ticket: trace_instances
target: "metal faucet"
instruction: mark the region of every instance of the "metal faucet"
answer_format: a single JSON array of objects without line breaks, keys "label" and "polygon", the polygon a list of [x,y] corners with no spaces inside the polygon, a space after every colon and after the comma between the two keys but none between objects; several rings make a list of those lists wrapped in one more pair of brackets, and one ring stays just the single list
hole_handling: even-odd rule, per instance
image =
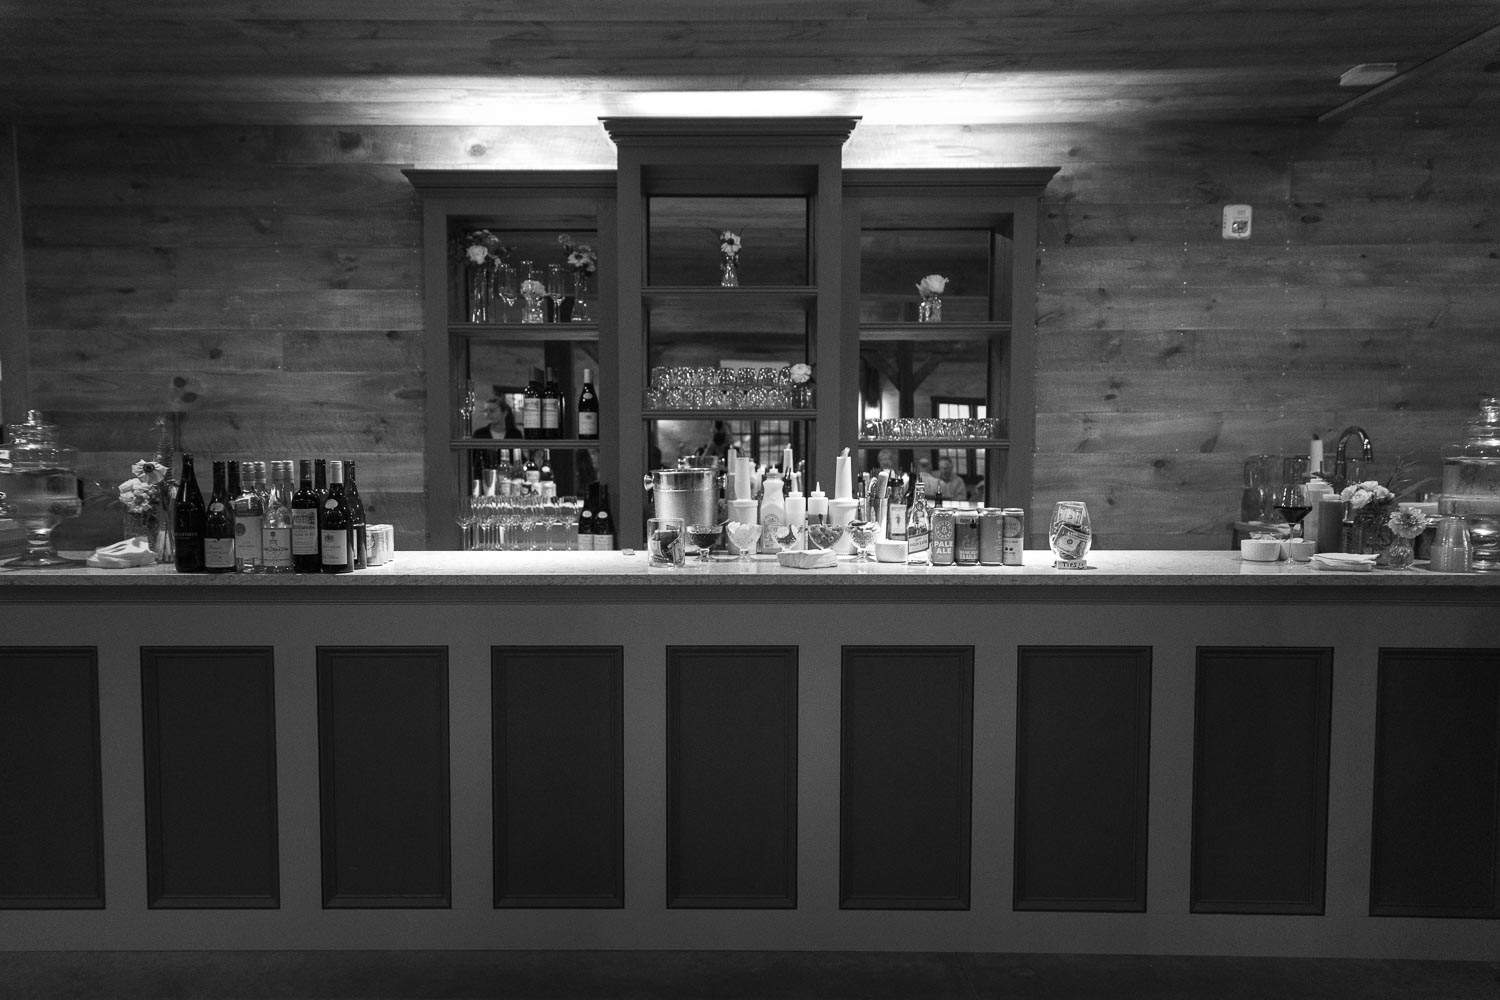
[{"label": "metal faucet", "polygon": [[1365,430],[1358,426],[1350,426],[1341,433],[1337,441],[1334,466],[1331,484],[1335,491],[1342,491],[1348,484],[1348,463],[1347,448],[1350,437],[1357,435],[1361,442],[1361,459],[1365,464],[1373,461],[1373,452],[1371,439]]}]

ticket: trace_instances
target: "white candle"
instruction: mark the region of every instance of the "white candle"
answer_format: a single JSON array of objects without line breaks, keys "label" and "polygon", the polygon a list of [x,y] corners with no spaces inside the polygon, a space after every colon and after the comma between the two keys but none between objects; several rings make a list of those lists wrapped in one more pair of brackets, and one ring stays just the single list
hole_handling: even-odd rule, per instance
[{"label": "white candle", "polygon": [[1314,434],[1311,441],[1309,449],[1309,458],[1310,472],[1316,474],[1320,472],[1323,461],[1323,443],[1321,439],[1318,435]]}]

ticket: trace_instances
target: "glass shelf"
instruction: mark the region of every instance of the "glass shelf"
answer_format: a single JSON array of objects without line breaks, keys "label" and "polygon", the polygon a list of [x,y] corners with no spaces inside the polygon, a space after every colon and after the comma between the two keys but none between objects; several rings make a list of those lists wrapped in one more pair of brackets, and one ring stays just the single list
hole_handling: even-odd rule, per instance
[{"label": "glass shelf", "polygon": [[480,324],[458,323],[447,326],[451,336],[482,340],[597,341],[599,334],[598,323]]},{"label": "glass shelf", "polygon": [[896,323],[862,324],[859,329],[861,341],[961,340],[970,341],[985,341],[1008,334],[1012,324],[1005,322],[955,322],[919,323],[914,322]]}]

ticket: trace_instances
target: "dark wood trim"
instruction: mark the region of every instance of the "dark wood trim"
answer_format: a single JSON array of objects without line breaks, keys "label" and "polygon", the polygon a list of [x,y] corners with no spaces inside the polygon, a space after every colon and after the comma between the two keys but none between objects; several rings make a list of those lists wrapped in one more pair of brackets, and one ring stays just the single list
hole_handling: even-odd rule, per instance
[{"label": "dark wood trim", "polygon": [[[1324,914],[1327,847],[1328,780],[1333,654],[1332,648],[1199,647],[1196,667],[1190,912],[1198,913],[1301,914]],[[1265,877],[1268,865],[1255,863],[1255,851],[1298,831],[1307,835],[1296,858],[1308,891],[1304,897],[1272,893],[1213,898],[1206,895],[1209,841],[1214,841],[1229,865],[1241,864],[1251,870],[1217,870],[1212,877],[1246,882]],[[1278,690],[1287,696],[1306,694],[1310,703],[1267,705],[1257,700],[1274,681],[1263,681],[1259,688],[1241,673],[1288,667],[1310,676],[1310,685],[1304,693],[1282,672]],[[1211,693],[1222,683],[1245,729],[1210,727]],[[1265,791],[1278,781],[1303,779],[1310,783],[1305,801],[1287,801],[1279,812],[1265,800]],[[1270,712],[1285,716],[1305,712],[1310,726],[1303,732],[1289,732]],[[1240,808],[1227,821],[1228,830],[1212,830],[1207,826],[1210,810],[1227,808]],[[1303,774],[1272,773],[1266,757],[1289,756]],[[1268,767],[1251,775],[1234,771],[1250,761]],[[1210,770],[1228,770],[1211,785]],[[1280,873],[1290,874],[1292,858],[1288,857]],[[1269,711],[1249,716],[1254,708],[1265,708]],[[1246,787],[1255,798],[1245,801]]]},{"label": "dark wood trim", "polygon": [[[1369,915],[1384,917],[1500,918],[1500,649],[1382,648],[1378,657]],[[1475,889],[1470,902],[1437,899],[1445,889],[1458,892]],[[1399,882],[1418,887],[1427,898],[1400,898]],[[1459,870],[1453,866],[1467,861],[1475,867]]]},{"label": "dark wood trim", "polygon": [[[1051,646],[1018,648],[1015,838],[1013,906],[1015,910],[1146,912],[1147,890],[1152,649],[1148,647]],[[1109,873],[1128,890],[1113,894],[1058,891],[1056,870],[1032,871],[1041,844],[1062,845],[1079,833],[1078,827],[1037,831],[1038,843],[1033,847],[1027,830],[1037,806],[1027,794],[1031,785],[1053,785],[1074,814],[1080,810],[1078,803],[1094,803],[1105,814],[1072,818],[1096,839],[1077,848],[1082,850],[1129,841],[1122,871]],[[1057,756],[1027,745],[1031,721],[1044,719],[1066,742],[1086,748],[1100,738],[1099,717],[1112,715],[1119,745],[1073,761],[1073,771],[1061,775],[1055,771],[1047,780],[1034,777],[1044,764],[1057,764]],[[1078,668],[1073,690],[1056,689],[1046,704],[1038,703],[1039,673]],[[1132,674],[1119,690],[1101,695],[1100,672],[1124,669]],[[1071,870],[1093,859],[1085,856],[1063,857],[1055,856],[1040,862]],[[1118,761],[1121,775],[1100,774],[1095,764]],[[1108,795],[1114,789],[1125,789],[1124,809],[1109,803]],[[1091,777],[1102,783],[1098,788],[1086,784]]]},{"label": "dark wood trim", "polygon": [[[798,646],[668,646],[666,652],[666,805],[666,905],[671,908],[795,909],[797,904],[798,754]],[[747,838],[778,843],[780,862],[750,873],[737,865],[748,849]],[[757,801],[748,794],[736,796],[727,782],[740,778],[757,779],[770,800]],[[725,796],[738,798],[738,822],[732,831],[715,826],[725,812]],[[688,685],[688,674],[713,671],[726,675],[713,684]],[[706,871],[724,871],[723,891],[710,891],[704,884]],[[729,888],[751,876],[770,888],[755,892]],[[709,701],[688,704],[690,697],[712,690]],[[747,705],[764,711],[752,719],[743,711]],[[756,775],[752,762],[766,762],[766,770]]]},{"label": "dark wood trim", "polygon": [[[320,646],[317,650],[318,728],[323,908],[447,908],[451,906],[451,812],[448,647]],[[397,760],[409,761],[412,754],[391,755],[393,741],[404,733],[425,737],[426,747],[409,738],[404,750],[425,749],[432,755],[427,773],[394,780],[399,775],[389,770],[380,778],[378,791],[386,795],[377,821],[404,830],[407,823],[431,822],[431,841],[421,846],[433,854],[425,860],[436,865],[436,878],[425,890],[356,890],[340,882],[341,850],[357,847],[358,831],[339,826],[339,765],[362,765],[371,771]],[[372,679],[357,675],[382,658],[387,668],[402,660],[401,667],[418,673],[405,692],[393,684],[384,705],[375,706],[391,717],[412,705],[408,698],[425,686],[435,715],[427,720],[402,717],[399,725],[380,729],[380,720],[365,719],[369,726],[364,744],[353,743],[335,727],[344,694],[370,695]],[[442,805],[434,813],[412,798],[414,791],[433,792]],[[380,858],[386,864],[398,863],[396,858]],[[404,808],[408,815],[404,818],[397,814]]]},{"label": "dark wood trim", "polygon": [[0,423],[24,422],[26,409],[29,405],[29,351],[26,300],[26,282],[18,152],[17,127],[14,122],[0,121],[0,375]]},{"label": "dark wood trim", "polygon": [[[840,798],[840,908],[847,909],[968,910],[971,890],[974,647],[970,646],[844,646],[841,659]],[[920,776],[906,773],[903,780],[880,781],[883,800],[858,801],[882,772],[891,773],[917,759],[916,751],[948,744],[946,762],[937,751],[926,755],[937,771]],[[910,835],[883,845],[885,857],[877,859],[863,849],[875,827],[901,826]],[[907,849],[918,840],[924,809],[932,828],[951,832],[951,841],[928,838],[918,859]],[[900,801],[892,797],[945,786],[952,787],[952,800]],[[893,734],[891,727],[912,716],[914,706],[928,710],[930,716],[920,721],[936,727]],[[896,752],[891,737],[910,737],[910,757],[868,760],[872,754]],[[948,704],[920,703],[921,696],[947,695]],[[884,692],[859,691],[866,683],[885,684]],[[925,873],[909,867],[912,862],[933,862]],[[876,708],[873,717],[861,717],[860,708]],[[932,879],[917,890],[912,887],[925,877]],[[861,693],[873,698],[862,705]]]},{"label": "dark wood trim", "polygon": [[[272,647],[141,647],[141,668],[147,875],[147,905],[151,908],[278,908],[280,904],[276,739],[274,683],[274,651]],[[259,703],[247,703],[244,690],[233,691],[233,702],[194,706],[223,726],[249,721],[252,729],[237,734],[241,739],[256,738],[262,740],[260,765],[267,794],[260,802],[239,800],[240,783],[233,774],[196,775],[217,782],[213,789],[223,798],[190,803],[194,811],[207,814],[257,813],[266,820],[267,839],[260,846],[260,888],[227,893],[194,891],[188,886],[168,886],[166,872],[174,866],[168,852],[210,848],[202,842],[201,831],[168,829],[167,800],[172,785],[202,765],[206,756],[195,754],[168,760],[162,751],[169,734],[162,720],[164,670],[175,668],[179,670],[230,668],[258,674]],[[256,858],[243,858],[238,861],[248,869],[258,863]],[[246,759],[242,764],[251,768],[255,762]],[[192,864],[191,858],[178,863]]]},{"label": "dark wood trim", "polygon": [[[71,806],[88,811],[84,824],[70,823],[71,830],[85,824],[89,832],[87,847],[90,855],[78,872],[71,873],[92,885],[87,891],[69,892],[64,891],[24,892],[0,883],[0,909],[102,909],[106,906],[103,821],[101,750],[97,647],[32,646],[26,647],[0,647],[0,674],[12,668],[41,670],[56,678],[69,668],[79,672],[74,680],[84,690],[72,692],[86,701],[88,717],[85,733],[67,726],[67,721],[46,705],[19,706],[30,719],[46,720],[51,732],[75,735],[87,741],[84,751],[88,766],[86,785]],[[21,815],[17,796],[8,793],[0,804],[0,826],[8,809],[16,819],[36,821],[37,829],[12,830],[11,834],[23,838],[42,837],[56,820],[55,814],[40,814],[45,807],[38,805],[34,815]],[[37,769],[56,778],[55,760],[38,761]],[[0,768],[16,768],[16,755],[10,753]],[[6,727],[6,733],[13,736],[22,730],[13,724]],[[24,749],[39,750],[38,742],[29,741]],[[17,707],[13,702],[0,708]]]},{"label": "dark wood trim", "polygon": [[859,121],[859,117],[753,117],[712,119],[671,117],[604,117],[599,120],[614,143],[622,147],[669,144],[675,146],[689,142],[717,143],[723,141],[764,145],[829,143],[842,147]]},{"label": "dark wood trim", "polygon": [[[491,648],[492,704],[494,903],[495,908],[623,908],[625,885],[624,873],[623,646],[526,646]],[[535,822],[540,828],[575,827],[601,831],[597,842],[589,846],[601,850],[607,858],[604,880],[591,893],[519,892],[507,883],[505,861],[509,852],[508,834],[513,828],[508,791],[516,774],[506,738],[512,709],[522,707],[511,702],[512,681],[525,660],[542,661],[543,668],[565,684],[568,674],[584,670],[601,673],[607,717],[580,720],[608,732],[603,758],[597,761],[597,771],[607,773],[608,793],[595,801],[579,801],[576,788],[560,789],[554,802],[560,814],[538,816],[535,812],[515,817],[517,823]],[[538,756],[539,769],[558,769],[568,748],[537,743],[526,748]],[[577,691],[578,683],[567,685],[564,694]],[[556,859],[561,867],[570,868],[568,858]],[[601,677],[583,679],[598,685]],[[576,699],[570,708],[575,709],[582,699]]]}]

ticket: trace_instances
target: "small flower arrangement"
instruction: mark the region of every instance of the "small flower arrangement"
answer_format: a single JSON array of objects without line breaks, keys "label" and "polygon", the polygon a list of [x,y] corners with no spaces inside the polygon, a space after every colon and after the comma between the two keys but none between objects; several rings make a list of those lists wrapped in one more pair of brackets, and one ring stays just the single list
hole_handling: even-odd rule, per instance
[{"label": "small flower arrangement", "polygon": [[141,515],[148,514],[155,510],[165,510],[170,484],[170,470],[164,465],[153,460],[143,459],[132,464],[132,477],[118,485],[119,499],[127,512]]},{"label": "small flower arrangement", "polygon": [[736,258],[740,252],[742,247],[741,235],[727,229],[718,232],[720,250],[723,255],[730,258]]},{"label": "small flower arrangement", "polygon": [[1426,530],[1428,519],[1425,513],[1415,508],[1399,508],[1390,513],[1386,521],[1386,525],[1393,533],[1402,538],[1409,539],[1415,538]]},{"label": "small flower arrangement", "polygon": [[598,256],[596,251],[588,244],[573,244],[571,235],[561,233],[557,238],[558,244],[563,247],[565,255],[565,265],[568,269],[576,274],[593,274],[597,269]]},{"label": "small flower arrangement", "polygon": [[542,281],[533,278],[529,278],[520,283],[520,294],[524,297],[542,298],[546,296],[546,288]]},{"label": "small flower arrangement", "polygon": [[922,278],[915,286],[924,299],[940,295],[944,292],[946,285],[950,279],[939,274],[933,273]]},{"label": "small flower arrangement", "polygon": [[457,251],[460,259],[475,266],[481,266],[491,261],[502,263],[507,260],[511,252],[510,248],[504,246],[497,235],[489,229],[480,229],[467,232],[459,238]]},{"label": "small flower arrangement", "polygon": [[803,363],[798,363],[790,366],[790,381],[794,384],[799,385],[809,383],[812,378],[813,370],[810,365]]},{"label": "small flower arrangement", "polygon": [[1341,493],[1339,497],[1349,504],[1356,524],[1380,525],[1385,521],[1395,502],[1395,495],[1389,488],[1374,480],[1369,480],[1360,483],[1348,485]]}]

